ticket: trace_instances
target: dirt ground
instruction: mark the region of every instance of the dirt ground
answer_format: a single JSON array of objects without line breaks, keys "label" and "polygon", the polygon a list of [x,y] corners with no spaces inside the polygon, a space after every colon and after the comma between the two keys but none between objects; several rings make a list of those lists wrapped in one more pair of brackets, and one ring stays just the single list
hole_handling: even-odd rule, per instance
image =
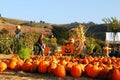
[{"label": "dirt ground", "polygon": [[[76,78],[69,76],[71,75],[66,74],[68,75],[64,78],[60,78],[55,76],[56,75],[50,74],[42,74],[35,72],[37,73],[31,73],[20,71],[7,70],[5,71],[0,73],[0,80],[104,80],[102,79],[95,79],[87,77],[84,73],[80,78]],[[8,55],[0,54],[0,60],[4,59],[8,59],[13,55]]]}]

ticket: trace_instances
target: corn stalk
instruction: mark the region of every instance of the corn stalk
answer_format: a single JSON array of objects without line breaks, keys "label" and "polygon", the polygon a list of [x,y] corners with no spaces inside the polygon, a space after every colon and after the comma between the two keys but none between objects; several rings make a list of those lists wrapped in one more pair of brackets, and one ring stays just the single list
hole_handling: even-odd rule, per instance
[{"label": "corn stalk", "polygon": [[84,47],[85,37],[85,33],[87,29],[85,29],[84,25],[80,24],[77,28],[72,29],[72,31],[71,31],[69,39],[74,39],[75,40],[74,43],[74,49],[75,47],[74,52],[74,56],[76,56],[82,53],[83,47]]}]

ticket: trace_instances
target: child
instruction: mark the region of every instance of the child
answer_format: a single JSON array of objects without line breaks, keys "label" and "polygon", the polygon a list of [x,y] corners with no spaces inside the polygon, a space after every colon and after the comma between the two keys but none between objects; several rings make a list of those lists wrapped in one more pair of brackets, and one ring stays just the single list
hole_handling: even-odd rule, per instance
[{"label": "child", "polygon": [[104,48],[103,46],[104,54],[106,57],[109,57],[109,50],[111,50],[111,47],[110,49],[108,44],[106,44]]}]

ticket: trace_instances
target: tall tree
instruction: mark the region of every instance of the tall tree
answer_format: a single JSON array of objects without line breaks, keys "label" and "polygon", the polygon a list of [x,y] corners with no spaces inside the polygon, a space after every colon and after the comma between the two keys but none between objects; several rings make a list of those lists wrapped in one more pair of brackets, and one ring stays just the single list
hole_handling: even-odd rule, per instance
[{"label": "tall tree", "polygon": [[112,17],[110,18],[106,18],[102,19],[106,24],[107,25],[109,30],[113,32],[114,32],[114,37],[113,35],[114,39],[113,44],[115,40],[115,36],[118,31],[120,31],[120,19],[119,21],[116,17]]},{"label": "tall tree", "polygon": [[116,33],[117,32],[120,30],[120,19],[119,21],[116,17],[113,17],[109,18],[105,18],[101,20],[104,21],[107,26],[108,26],[108,30],[109,30]]},{"label": "tall tree", "polygon": [[52,25],[52,32],[57,39],[57,43],[61,45],[63,45],[65,43],[69,36],[69,30],[66,26],[62,25]]}]

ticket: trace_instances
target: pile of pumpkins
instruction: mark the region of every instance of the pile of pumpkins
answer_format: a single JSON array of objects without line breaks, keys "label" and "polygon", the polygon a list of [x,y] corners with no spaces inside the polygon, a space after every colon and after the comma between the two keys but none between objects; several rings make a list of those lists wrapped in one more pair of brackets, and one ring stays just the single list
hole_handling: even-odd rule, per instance
[{"label": "pile of pumpkins", "polygon": [[80,77],[84,74],[85,74],[89,77],[94,78],[108,79],[116,80],[120,80],[120,59],[115,57],[105,57],[101,56],[95,57],[87,56],[83,59],[79,58],[75,58],[70,56],[39,56],[33,55],[28,59],[24,60],[24,61],[19,58],[18,56],[14,56],[9,59],[4,59],[0,61],[0,72],[2,72],[8,69],[11,69],[17,71],[21,70],[27,72],[32,72],[30,73],[36,72],[41,73],[39,74],[46,73],[53,74],[59,77],[65,78],[67,74],[68,75],[71,75],[73,77]]}]

